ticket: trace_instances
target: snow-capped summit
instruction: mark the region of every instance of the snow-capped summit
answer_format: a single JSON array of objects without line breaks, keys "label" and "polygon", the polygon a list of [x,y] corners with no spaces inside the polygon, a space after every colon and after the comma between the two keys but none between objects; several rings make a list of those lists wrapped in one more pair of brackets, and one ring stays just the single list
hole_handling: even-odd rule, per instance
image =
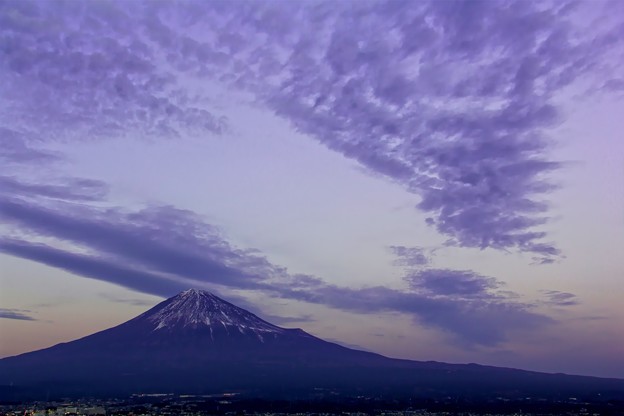
[{"label": "snow-capped summit", "polygon": [[211,333],[226,331],[227,333],[236,332],[243,334],[255,335],[262,339],[262,334],[281,333],[286,330],[268,323],[255,315],[224,300],[207,291],[195,289],[189,289],[158,305],[136,318],[152,322],[154,331],[181,328],[198,329],[202,328],[209,329]]}]

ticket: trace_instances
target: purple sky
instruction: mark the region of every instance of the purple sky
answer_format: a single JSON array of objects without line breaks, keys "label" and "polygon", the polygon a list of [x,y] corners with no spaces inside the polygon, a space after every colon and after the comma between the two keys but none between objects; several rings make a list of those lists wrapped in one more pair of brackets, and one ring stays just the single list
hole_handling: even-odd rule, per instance
[{"label": "purple sky", "polygon": [[70,340],[130,319],[153,304],[192,286],[207,289],[280,325],[303,328],[323,338],[397,357],[510,366],[537,370],[624,377],[624,311],[621,306],[624,235],[624,77],[624,6],[616,0],[588,2],[467,1],[247,2],[56,2],[5,1],[0,4],[0,206],[2,217],[0,244],[0,356],[7,356]]}]

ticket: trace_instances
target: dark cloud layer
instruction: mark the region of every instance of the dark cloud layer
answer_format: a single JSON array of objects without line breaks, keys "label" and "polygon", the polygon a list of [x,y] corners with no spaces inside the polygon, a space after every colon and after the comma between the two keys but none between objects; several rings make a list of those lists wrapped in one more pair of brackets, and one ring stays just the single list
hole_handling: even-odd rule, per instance
[{"label": "dark cloud layer", "polygon": [[571,306],[578,305],[580,302],[576,295],[571,293],[552,290],[541,291],[546,295],[547,299],[545,303],[552,306]]},{"label": "dark cloud layer", "polygon": [[4,238],[0,240],[0,251],[18,257],[30,260],[67,271],[80,276],[105,281],[148,294],[166,297],[178,292],[187,286],[183,283],[165,279],[160,275],[120,265],[113,261],[97,256],[90,256],[54,248],[44,244],[37,244],[15,239]]},{"label": "dark cloud layer", "polygon": [[466,271],[443,269],[428,269],[409,274],[406,279],[413,289],[436,295],[453,296],[462,298],[487,297],[493,297],[491,291],[500,287],[502,284],[493,278],[480,275],[471,271]]},{"label": "dark cloud layer", "polygon": [[[314,276],[293,274],[284,268],[271,263],[255,251],[238,249],[227,242],[216,229],[191,212],[170,207],[152,207],[137,211],[100,208],[77,203],[35,198],[33,194],[1,198],[0,206],[5,224],[14,236],[0,239],[0,252],[45,264],[84,277],[106,281],[140,292],[166,297],[192,286],[204,286],[235,290],[259,290],[271,296],[325,305],[342,310],[363,313],[396,312],[411,315],[422,324],[447,332],[466,345],[490,345],[502,342],[510,331],[537,327],[552,321],[547,317],[532,311],[530,306],[488,291],[496,287],[494,280],[473,273],[444,270],[424,270],[410,278],[412,290],[402,291],[385,287],[351,288],[332,285]],[[49,243],[35,242],[27,240],[52,240],[54,246]],[[22,191],[34,192],[37,188],[21,187]]]},{"label": "dark cloud layer", "polygon": [[405,313],[412,316],[423,325],[445,331],[454,336],[461,345],[495,345],[505,340],[510,331],[525,329],[534,329],[554,321],[548,317],[532,311],[530,306],[497,296],[490,296],[478,298],[465,298],[435,295],[413,291],[402,291],[379,286],[356,289],[325,284],[320,284],[315,287],[299,288],[280,295],[283,296],[314,303],[324,304],[338,309],[364,313],[393,312]]},{"label": "dark cloud layer", "polygon": [[431,261],[431,251],[421,247],[392,246],[391,246],[388,249],[398,258],[395,262],[396,265],[407,267],[420,267],[428,265]]},{"label": "dark cloud layer", "polygon": [[550,142],[544,132],[563,117],[553,98],[581,77],[607,85],[622,55],[623,19],[605,19],[603,25],[582,28],[583,7],[611,9],[616,2],[577,3],[572,2],[476,1],[384,2],[183,2],[57,2],[4,1],[0,15],[0,92],[4,110],[0,118],[0,130],[12,133],[11,158],[48,157],[30,146],[33,140],[81,140],[140,133],[154,137],[221,134],[228,128],[215,103],[196,86],[213,81],[245,92],[319,142],[421,196],[418,208],[429,216],[427,222],[449,238],[448,244],[478,248],[513,249],[534,254],[537,263],[549,263],[561,253],[540,227],[548,220],[546,199],[553,186],[547,176],[560,165],[549,157]]},{"label": "dark cloud layer", "polygon": [[[154,267],[164,272],[173,273],[195,279],[202,279],[208,275],[218,279],[217,283],[254,288],[253,280],[241,278],[237,270],[231,267],[228,263],[240,260],[234,250],[230,250],[224,242],[213,238],[195,239],[194,231],[201,235],[205,230],[191,230],[183,228],[188,221],[183,211],[178,212],[166,207],[147,210],[127,215],[119,211],[111,210],[99,212],[90,209],[88,213],[100,218],[69,216],[59,210],[46,209],[17,200],[2,202],[2,212],[5,218],[14,221],[22,227],[43,235],[47,235],[81,245],[85,245],[98,252],[114,254],[120,261],[126,260],[136,262],[147,267]],[[170,224],[171,219],[178,223]],[[146,240],[151,242],[145,245]]]},{"label": "dark cloud layer", "polygon": [[16,320],[31,321],[35,321],[36,319],[26,314],[31,311],[24,310],[0,308],[0,318]]}]

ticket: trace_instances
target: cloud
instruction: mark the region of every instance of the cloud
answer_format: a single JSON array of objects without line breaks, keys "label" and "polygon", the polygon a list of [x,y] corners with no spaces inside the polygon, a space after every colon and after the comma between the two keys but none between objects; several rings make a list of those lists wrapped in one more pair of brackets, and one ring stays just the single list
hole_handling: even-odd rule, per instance
[{"label": "cloud", "polygon": [[552,290],[545,290],[541,292],[544,293],[547,298],[545,302],[546,304],[554,306],[571,306],[578,305],[580,302],[576,295],[571,293]]},{"label": "cloud", "polygon": [[48,182],[29,183],[21,181],[12,176],[0,176],[0,189],[15,196],[20,195],[27,197],[33,195],[37,197],[43,197],[64,200],[87,201],[95,201],[103,199],[108,192],[108,186],[104,183],[100,181],[80,178],[64,178],[61,184]]},{"label": "cloud", "polygon": [[458,270],[442,269],[428,269],[409,274],[406,279],[412,289],[435,295],[467,297],[489,297],[493,296],[491,291],[500,287],[502,283],[493,278],[480,275],[474,272],[466,270],[462,271]]},{"label": "cloud", "polygon": [[[542,264],[561,255],[541,227],[548,221],[547,195],[555,188],[548,175],[561,165],[551,157],[547,129],[563,119],[555,99],[566,87],[581,79],[613,85],[622,55],[622,18],[608,10],[614,4],[460,1],[398,2],[320,2],[286,4],[266,2],[229,3],[93,2],[55,4],[25,1],[3,3],[0,96],[6,110],[0,118],[0,128],[14,130],[26,147],[35,140],[92,140],[115,136],[181,137],[190,134],[201,137],[224,134],[228,127],[205,84],[213,83],[243,91],[314,139],[421,197],[417,208],[428,215],[427,223],[449,238],[448,245],[532,252]],[[605,7],[603,24],[584,27],[586,8],[600,15],[600,6]],[[13,153],[13,157],[37,158],[36,153]]]},{"label": "cloud", "polygon": [[186,131],[220,134],[226,129],[226,120],[208,110],[192,96],[192,92],[179,88],[177,75],[168,71],[165,51],[154,50],[140,34],[141,19],[134,17],[144,15],[142,3],[127,3],[89,4],[67,3],[62,6],[41,2],[24,1],[4,3],[2,17],[2,73],[3,85],[0,90],[5,100],[11,103],[0,120],[0,126],[11,126],[20,133],[43,137],[47,140],[73,138],[79,140],[123,136],[129,132],[158,136],[175,137]]},{"label": "cloud", "polygon": [[37,244],[15,239],[3,238],[0,241],[0,251],[7,254],[41,263],[53,267],[64,270],[76,275],[108,282],[140,292],[158,296],[167,297],[188,288],[188,283],[167,278],[160,275],[120,265],[110,260],[95,256],[80,254],[54,248],[44,244]]},{"label": "cloud", "polygon": [[[136,211],[96,207],[69,202],[58,203],[44,198],[39,201],[5,197],[0,202],[4,221],[16,236],[0,239],[0,251],[61,269],[80,276],[105,281],[144,293],[166,297],[192,286],[221,290],[251,290],[264,292],[270,296],[319,304],[342,310],[361,313],[391,312],[409,314],[421,324],[447,332],[463,345],[493,345],[505,340],[509,331],[534,328],[553,322],[550,318],[532,311],[532,307],[501,295],[492,295],[487,291],[497,286],[494,280],[466,271],[430,270],[411,275],[412,291],[403,291],[382,286],[359,288],[335,286],[315,276],[290,273],[287,269],[274,264],[254,250],[243,250],[233,246],[215,229],[192,212],[171,207],[151,207]],[[49,240],[51,244],[39,242]]]},{"label": "cloud", "polygon": [[152,301],[141,299],[123,298],[112,295],[105,293],[101,293],[100,296],[105,299],[113,302],[122,303],[128,304],[134,306],[154,306],[154,302]]},{"label": "cloud", "polygon": [[281,316],[262,314],[263,319],[265,319],[275,324],[280,325],[289,325],[310,322],[314,322],[315,320],[311,315],[287,316]]},{"label": "cloud", "polygon": [[0,318],[18,320],[32,321],[36,321],[36,319],[28,315],[29,311],[28,310],[10,309],[0,308]]},{"label": "cloud", "polygon": [[[603,24],[582,28],[584,8],[600,9],[589,4],[467,1],[393,2],[230,3],[224,2],[63,2],[3,2],[0,17],[0,104],[5,109],[0,116],[0,157],[10,164],[52,162],[62,158],[41,146],[47,142],[147,136],[151,138],[210,137],[226,133],[229,127],[207,85],[211,83],[247,93],[254,104],[261,104],[322,144],[422,198],[416,208],[426,214],[426,222],[448,238],[447,245],[528,252],[540,264],[551,263],[562,254],[543,229],[548,220],[548,194],[556,188],[548,176],[562,166],[550,156],[551,143],[546,132],[563,118],[555,97],[579,79],[606,85],[622,60],[622,14],[610,13]],[[395,312],[409,314],[423,324],[446,331],[466,343],[492,345],[503,341],[510,331],[538,327],[552,320],[497,290],[499,281],[468,271],[431,269],[408,273],[409,290],[403,291],[381,286],[362,288],[339,287],[314,276],[293,274],[254,251],[235,248],[213,227],[191,212],[168,206],[152,206],[133,211],[103,207],[106,185],[73,178],[60,183],[28,183],[7,175],[1,184],[15,195],[2,197],[0,209],[11,235],[1,239],[3,252],[150,294],[167,297],[191,285],[212,285],[227,289],[263,291],[268,294],[362,313]],[[422,248],[394,246],[393,250],[407,266],[427,266],[429,260]]]},{"label": "cloud", "polygon": [[7,166],[15,167],[19,165],[36,163],[41,164],[56,162],[62,160],[62,156],[56,153],[36,148],[29,144],[27,138],[13,130],[0,126],[0,160]]},{"label": "cloud", "polygon": [[[192,213],[170,207],[154,207],[128,214],[121,210],[111,209],[100,211],[93,209],[66,215],[71,206],[65,205],[60,209],[46,208],[17,199],[7,199],[0,202],[4,217],[18,225],[41,235],[49,236],[85,247],[98,253],[109,253],[121,263],[130,261],[147,268],[155,268],[164,273],[171,273],[200,281],[210,278],[213,283],[247,289],[259,288],[260,273],[269,267],[266,260],[232,248],[209,226],[198,221]],[[244,268],[248,274],[242,277],[239,268]]]},{"label": "cloud", "polygon": [[442,330],[453,336],[458,343],[463,346],[478,345],[495,345],[504,341],[510,331],[534,329],[553,322],[551,318],[532,311],[531,306],[501,297],[464,298],[451,296],[443,297],[412,291],[402,291],[381,286],[355,289],[326,284],[315,288],[298,289],[281,295],[309,302],[323,304],[339,309],[361,313],[397,312],[410,315],[422,325]]},{"label": "cloud", "polygon": [[432,251],[421,247],[392,246],[387,247],[398,259],[394,262],[396,265],[408,267],[414,267],[427,266],[431,261],[431,257]]},{"label": "cloud", "polygon": [[534,253],[546,258],[559,256],[559,250],[551,243],[541,242],[547,235],[538,229],[547,221],[545,195],[554,189],[547,176],[561,165],[548,157],[550,144],[544,132],[562,118],[552,98],[566,86],[595,68],[594,62],[607,58],[613,32],[579,37],[571,21],[574,9],[523,2],[421,2],[417,8],[406,2],[370,2],[313,19],[314,34],[302,32],[286,65],[288,75],[270,95],[268,103],[280,115],[291,120],[295,126],[333,149],[404,186],[423,198],[417,207],[430,215],[429,223],[450,239],[449,243],[466,247],[512,249]]}]

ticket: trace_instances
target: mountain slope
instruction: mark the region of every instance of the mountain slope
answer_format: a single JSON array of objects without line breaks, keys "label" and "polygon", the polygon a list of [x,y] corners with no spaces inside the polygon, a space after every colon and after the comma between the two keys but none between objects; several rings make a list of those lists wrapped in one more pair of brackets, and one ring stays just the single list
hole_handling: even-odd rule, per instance
[{"label": "mountain slope", "polygon": [[384,394],[396,396],[419,396],[458,395],[467,397],[499,395],[510,396],[526,395],[555,396],[624,396],[624,381],[586,377],[556,375],[475,365],[459,365],[391,359],[377,354],[354,350],[321,340],[299,329],[287,329],[276,326],[208,292],[191,289],[164,301],[141,315],[118,326],[75,341],[0,360],[0,394],[0,398],[23,394],[27,396],[94,395],[109,396],[145,392],[210,393],[235,390],[254,396],[278,396],[289,397],[306,394],[316,388],[330,389],[345,394]]}]

